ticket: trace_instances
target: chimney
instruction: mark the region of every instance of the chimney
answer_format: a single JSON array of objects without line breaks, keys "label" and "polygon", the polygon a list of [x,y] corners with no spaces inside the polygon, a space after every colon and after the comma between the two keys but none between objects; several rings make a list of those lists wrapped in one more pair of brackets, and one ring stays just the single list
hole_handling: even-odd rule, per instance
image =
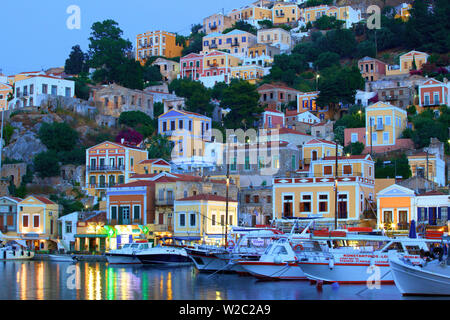
[{"label": "chimney", "polygon": [[121,138],[121,144],[124,144],[124,138]]}]

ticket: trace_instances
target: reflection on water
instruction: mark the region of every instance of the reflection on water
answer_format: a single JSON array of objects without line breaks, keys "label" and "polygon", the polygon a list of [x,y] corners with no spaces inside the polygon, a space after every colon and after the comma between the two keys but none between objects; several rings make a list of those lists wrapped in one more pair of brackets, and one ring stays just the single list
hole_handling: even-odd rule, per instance
[{"label": "reflection on water", "polygon": [[403,299],[395,285],[384,285],[381,290],[364,290],[365,286],[359,285],[343,285],[337,288],[330,286],[323,286],[323,290],[319,291],[307,281],[259,281],[251,277],[241,277],[237,275],[217,275],[200,274],[192,267],[181,267],[111,266],[105,263],[81,262],[74,265],[70,263],[45,261],[9,261],[0,263],[0,299],[40,300],[44,299],[79,300],[175,300],[183,299],[191,300],[302,300],[315,299],[338,300],[363,299],[370,300],[383,299],[388,300]]}]

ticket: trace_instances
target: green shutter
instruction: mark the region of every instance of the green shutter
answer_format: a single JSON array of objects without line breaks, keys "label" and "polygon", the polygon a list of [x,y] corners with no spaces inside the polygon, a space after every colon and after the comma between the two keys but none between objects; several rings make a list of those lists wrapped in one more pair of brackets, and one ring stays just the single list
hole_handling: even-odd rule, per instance
[{"label": "green shutter", "polygon": [[119,211],[118,224],[121,225],[123,224],[123,207],[119,207]]}]

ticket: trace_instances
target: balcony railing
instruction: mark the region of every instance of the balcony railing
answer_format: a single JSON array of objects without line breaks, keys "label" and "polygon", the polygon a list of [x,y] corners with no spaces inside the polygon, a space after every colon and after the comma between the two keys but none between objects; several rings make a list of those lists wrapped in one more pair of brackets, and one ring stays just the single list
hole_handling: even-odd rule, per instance
[{"label": "balcony railing", "polygon": [[87,170],[88,172],[103,171],[121,171],[125,170],[125,166],[123,165],[112,166],[104,165],[100,165],[98,166],[87,166]]},{"label": "balcony railing", "polygon": [[174,203],[174,198],[170,198],[166,199],[157,198],[156,201],[156,205],[173,205]]},{"label": "balcony railing", "polygon": [[118,185],[121,183],[103,183],[93,184],[89,183],[86,187],[92,189],[104,189],[113,187]]},{"label": "balcony railing", "polygon": [[383,98],[387,101],[397,100],[398,99],[398,95],[388,95]]},{"label": "balcony railing", "polygon": [[381,131],[384,130],[384,124],[378,124],[380,123],[376,124],[375,129],[375,130],[379,131],[380,129]]},{"label": "balcony railing", "polygon": [[409,230],[409,223],[405,222],[402,222],[398,223],[398,230]]},{"label": "balcony railing", "polygon": [[213,49],[217,49],[217,44],[215,43],[211,43],[210,48]]},{"label": "balcony railing", "polygon": [[236,41],[235,41],[231,43],[231,47],[238,47],[239,45],[240,44]]}]

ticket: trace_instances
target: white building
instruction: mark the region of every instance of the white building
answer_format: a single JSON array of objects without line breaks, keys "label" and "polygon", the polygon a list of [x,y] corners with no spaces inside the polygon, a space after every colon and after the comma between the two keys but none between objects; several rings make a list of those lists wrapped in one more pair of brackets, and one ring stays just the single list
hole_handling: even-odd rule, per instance
[{"label": "white building", "polygon": [[369,100],[375,96],[376,94],[376,92],[370,92],[358,90],[356,91],[355,100],[355,104],[361,105],[365,107],[367,107],[369,104]]},{"label": "white building", "polygon": [[303,111],[305,112],[301,112],[296,115],[296,121],[301,122],[312,124],[319,123],[321,122],[319,118],[309,111]]},{"label": "white building", "polygon": [[78,212],[74,212],[58,218],[58,222],[60,225],[60,235],[61,237],[58,242],[58,248],[64,248],[65,251],[73,251],[75,246],[75,235],[77,232]]},{"label": "white building", "polygon": [[14,99],[10,101],[9,108],[14,109],[25,107],[40,106],[41,102],[49,96],[74,97],[75,95],[75,81],[67,80],[61,78],[45,75],[39,75],[15,82]]}]

